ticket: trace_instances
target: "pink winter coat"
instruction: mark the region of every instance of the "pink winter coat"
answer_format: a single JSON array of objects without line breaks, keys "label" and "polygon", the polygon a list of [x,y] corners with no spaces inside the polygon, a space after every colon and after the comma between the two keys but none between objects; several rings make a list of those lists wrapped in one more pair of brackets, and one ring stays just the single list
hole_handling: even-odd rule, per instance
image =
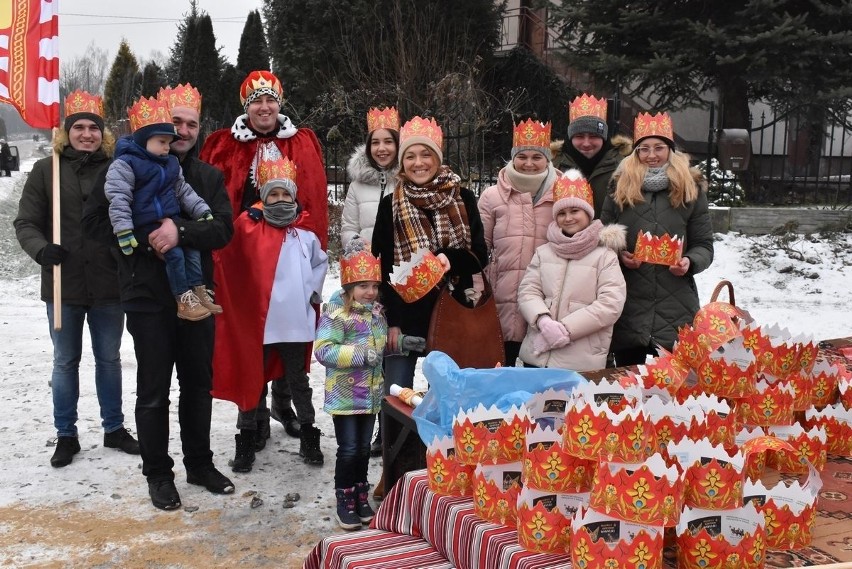
[{"label": "pink winter coat", "polygon": [[[504,341],[521,342],[525,337],[527,325],[517,308],[518,287],[536,248],[546,242],[547,227],[552,220],[552,193],[548,187],[537,203],[533,205],[531,194],[513,189],[504,168],[499,171],[497,184],[486,189],[479,198],[478,207],[483,223],[486,243],[489,250],[490,262],[485,272],[493,288],[503,334]],[[554,170],[556,178],[562,174],[558,170]]]},{"label": "pink winter coat", "polygon": [[[605,368],[614,325],[621,313],[626,299],[626,287],[616,251],[625,247],[625,231],[623,226],[609,225],[602,230],[599,245],[582,259],[570,260],[557,256],[549,242],[537,249],[521,283],[518,293],[519,310],[530,326],[520,350],[520,358],[526,363],[541,367],[563,368],[578,371],[589,371]],[[535,355],[533,349],[535,339],[540,333],[534,323],[544,313],[561,322],[569,332],[570,342],[567,346]]]}]

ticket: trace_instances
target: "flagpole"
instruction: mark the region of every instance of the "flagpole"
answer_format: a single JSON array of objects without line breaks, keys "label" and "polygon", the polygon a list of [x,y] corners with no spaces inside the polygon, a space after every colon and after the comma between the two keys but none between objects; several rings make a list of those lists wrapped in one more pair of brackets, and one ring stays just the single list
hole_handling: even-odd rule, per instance
[{"label": "flagpole", "polygon": [[[60,221],[61,217],[60,198],[60,157],[57,149],[57,145],[53,143],[52,178],[52,228],[53,242],[58,245],[61,245],[61,226]],[[61,263],[53,266],[53,292],[54,314],[54,331],[60,331],[62,327],[62,312]],[[55,142],[59,130],[55,126],[52,130],[53,141]]]}]

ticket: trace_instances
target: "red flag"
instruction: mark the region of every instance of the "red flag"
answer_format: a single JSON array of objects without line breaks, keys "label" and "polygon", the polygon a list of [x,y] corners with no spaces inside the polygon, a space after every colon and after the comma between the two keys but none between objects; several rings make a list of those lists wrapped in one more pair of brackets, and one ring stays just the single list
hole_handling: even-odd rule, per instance
[{"label": "red flag", "polygon": [[36,128],[51,128],[59,125],[59,69],[58,46],[58,0],[1,0],[0,5],[0,102],[8,102],[15,106],[28,124]]}]

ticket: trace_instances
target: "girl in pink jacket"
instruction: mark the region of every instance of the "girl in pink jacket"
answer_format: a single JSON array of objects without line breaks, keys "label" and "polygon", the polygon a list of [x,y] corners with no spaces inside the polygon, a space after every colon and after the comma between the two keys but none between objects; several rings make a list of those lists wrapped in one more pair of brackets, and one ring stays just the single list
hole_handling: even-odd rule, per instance
[{"label": "girl in pink jacket", "polygon": [[519,310],[529,327],[520,349],[520,357],[526,366],[563,368],[578,371],[590,371],[605,367],[614,325],[622,311],[626,297],[626,287],[617,254],[627,244],[624,225],[603,225],[600,220],[593,220],[594,213],[592,188],[576,169],[557,179],[553,187],[553,220],[547,228],[547,243],[537,248],[521,282],[518,293]]}]

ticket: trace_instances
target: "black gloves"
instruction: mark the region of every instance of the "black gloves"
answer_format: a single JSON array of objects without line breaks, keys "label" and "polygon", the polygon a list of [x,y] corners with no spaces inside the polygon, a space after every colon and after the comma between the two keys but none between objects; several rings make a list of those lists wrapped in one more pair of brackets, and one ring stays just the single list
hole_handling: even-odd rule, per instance
[{"label": "black gloves", "polygon": [[67,258],[69,251],[60,245],[53,243],[48,243],[36,256],[36,261],[41,265],[47,267],[57,265],[63,262]]}]

